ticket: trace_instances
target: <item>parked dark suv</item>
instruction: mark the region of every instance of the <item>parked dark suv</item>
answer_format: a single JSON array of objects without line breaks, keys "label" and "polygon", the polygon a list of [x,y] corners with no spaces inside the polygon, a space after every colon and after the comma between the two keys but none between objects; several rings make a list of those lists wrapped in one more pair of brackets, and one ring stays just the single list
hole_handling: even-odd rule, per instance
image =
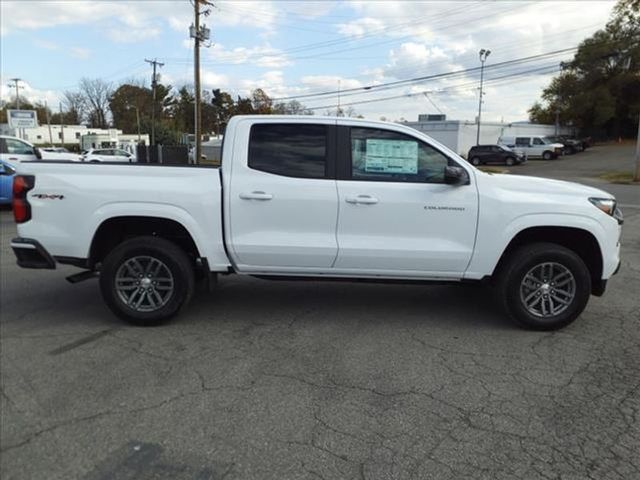
[{"label": "parked dark suv", "polygon": [[467,158],[470,163],[477,166],[478,165],[489,163],[497,163],[509,165],[509,166],[522,163],[526,160],[521,153],[518,153],[508,147],[501,145],[479,145],[471,148],[468,154]]}]

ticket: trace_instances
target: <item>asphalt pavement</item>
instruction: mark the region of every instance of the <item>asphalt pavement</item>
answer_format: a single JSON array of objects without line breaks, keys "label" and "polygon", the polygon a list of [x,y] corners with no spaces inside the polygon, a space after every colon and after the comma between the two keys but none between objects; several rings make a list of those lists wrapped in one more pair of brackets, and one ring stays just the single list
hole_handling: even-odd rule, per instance
[{"label": "asphalt pavement", "polygon": [[178,320],[158,328],[134,328],[115,319],[102,302],[95,280],[73,285],[63,279],[77,270],[67,266],[51,272],[18,269],[8,243],[16,231],[8,211],[0,213],[0,344],[1,350],[0,475],[1,479],[194,479],[562,479],[640,479],[640,186],[611,185],[595,179],[600,171],[631,170],[631,147],[596,147],[582,154],[552,162],[533,161],[511,172],[583,181],[617,194],[625,215],[621,269],[602,298],[593,297],[579,320],[559,332],[531,332],[514,327],[493,304],[485,289],[472,286],[415,286],[319,282],[274,282],[238,277],[223,278],[215,293],[199,293]]}]

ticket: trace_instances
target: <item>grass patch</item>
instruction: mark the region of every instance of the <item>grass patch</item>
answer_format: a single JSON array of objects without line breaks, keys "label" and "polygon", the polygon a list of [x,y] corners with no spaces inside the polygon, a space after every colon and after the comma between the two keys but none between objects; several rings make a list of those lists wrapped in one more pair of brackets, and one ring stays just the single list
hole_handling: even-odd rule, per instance
[{"label": "grass patch", "polygon": [[509,171],[509,170],[505,168],[486,166],[479,166],[475,168],[477,168],[482,171],[488,173],[502,174],[510,172]]},{"label": "grass patch", "polygon": [[612,172],[606,172],[599,175],[599,178],[606,180],[612,183],[621,184],[635,184],[639,186],[640,182],[633,182],[633,172],[626,172],[614,171]]}]

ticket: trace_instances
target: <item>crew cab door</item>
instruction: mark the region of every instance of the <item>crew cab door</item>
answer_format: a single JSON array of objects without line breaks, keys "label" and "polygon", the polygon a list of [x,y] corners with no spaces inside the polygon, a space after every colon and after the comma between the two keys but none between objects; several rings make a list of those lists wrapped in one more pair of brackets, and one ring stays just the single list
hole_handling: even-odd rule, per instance
[{"label": "crew cab door", "polygon": [[403,132],[378,128],[338,127],[338,188],[340,211],[337,232],[339,252],[334,268],[338,271],[355,271],[373,274],[426,277],[458,277],[465,271],[473,251],[476,229],[478,202],[475,180],[472,174],[468,185],[451,185],[445,183],[444,170],[447,165],[458,164],[443,153],[420,138]]},{"label": "crew cab door", "polygon": [[230,230],[227,234],[233,259],[239,271],[293,271],[303,269],[325,270],[331,267],[337,255],[337,243],[335,233],[338,210],[338,201],[335,177],[335,121],[297,122],[290,123],[265,120],[258,123],[246,120],[238,124],[234,134],[232,170],[228,194],[228,224]]}]

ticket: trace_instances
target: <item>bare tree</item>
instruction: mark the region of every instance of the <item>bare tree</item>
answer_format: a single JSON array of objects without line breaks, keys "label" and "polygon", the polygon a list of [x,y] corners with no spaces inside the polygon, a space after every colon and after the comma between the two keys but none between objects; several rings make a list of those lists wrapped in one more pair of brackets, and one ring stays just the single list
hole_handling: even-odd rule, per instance
[{"label": "bare tree", "polygon": [[82,78],[79,85],[80,91],[88,108],[88,120],[91,126],[98,128],[108,128],[109,99],[113,91],[112,84],[101,79],[94,79]]},{"label": "bare tree", "polygon": [[84,96],[81,92],[68,91],[63,92],[62,105],[64,110],[63,119],[63,123],[78,125],[82,122],[86,115],[86,105]]}]

